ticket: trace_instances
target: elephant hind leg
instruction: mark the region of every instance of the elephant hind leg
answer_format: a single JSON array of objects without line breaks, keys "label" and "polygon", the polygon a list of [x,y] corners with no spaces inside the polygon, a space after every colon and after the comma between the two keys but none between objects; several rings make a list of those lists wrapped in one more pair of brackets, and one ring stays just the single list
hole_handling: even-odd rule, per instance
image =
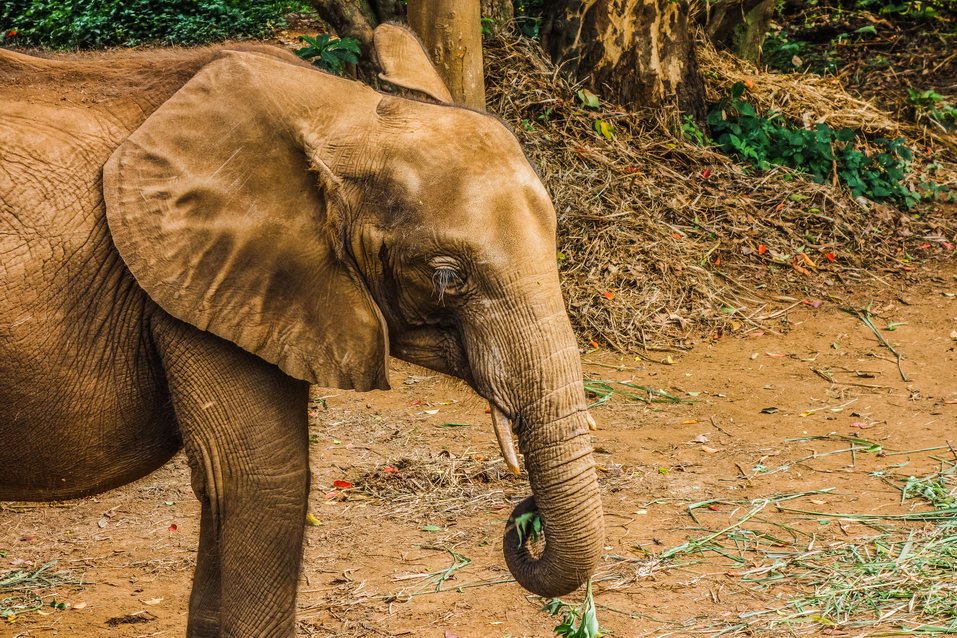
[{"label": "elephant hind leg", "polygon": [[193,487],[202,504],[201,541],[190,604],[189,637],[218,636],[288,638],[294,635],[296,588],[300,569],[309,478],[307,416],[308,386],[227,341],[175,321],[170,329],[158,330],[154,336],[166,373],[171,397],[193,475]]}]

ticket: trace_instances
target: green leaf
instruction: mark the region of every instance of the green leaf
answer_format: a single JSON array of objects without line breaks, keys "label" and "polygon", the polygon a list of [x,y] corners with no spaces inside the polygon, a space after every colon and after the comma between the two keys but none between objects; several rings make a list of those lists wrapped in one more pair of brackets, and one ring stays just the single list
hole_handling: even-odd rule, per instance
[{"label": "green leaf", "polygon": [[598,119],[594,121],[593,128],[604,137],[609,140],[613,139],[614,136],[615,128],[613,124],[604,120]]},{"label": "green leaf", "polygon": [[598,623],[591,585],[591,579],[588,579],[586,587],[585,598],[580,609],[576,609],[566,603],[558,600],[543,608],[554,615],[563,612],[562,622],[554,628],[555,634],[561,638],[600,638],[604,635]]},{"label": "green leaf", "polygon": [[587,89],[581,89],[576,93],[584,108],[593,109],[598,109],[600,105],[598,96]]},{"label": "green leaf", "polygon": [[754,108],[751,104],[742,101],[737,104],[737,109],[741,115],[748,116],[755,116],[756,112]]},{"label": "green leaf", "polygon": [[535,511],[527,512],[515,518],[514,524],[519,540],[518,545],[520,549],[525,544],[526,538],[532,542],[536,542],[543,528],[543,522],[539,511]]},{"label": "green leaf", "polygon": [[433,532],[441,531],[441,527],[434,525],[426,525],[421,528],[422,531]]},{"label": "green leaf", "polygon": [[298,56],[304,59],[314,59],[313,64],[333,73],[340,75],[343,73],[345,64],[354,64],[358,63],[359,44],[357,40],[350,38],[332,39],[331,35],[326,33],[315,37],[309,36],[299,36],[299,40],[309,45],[295,51]]}]

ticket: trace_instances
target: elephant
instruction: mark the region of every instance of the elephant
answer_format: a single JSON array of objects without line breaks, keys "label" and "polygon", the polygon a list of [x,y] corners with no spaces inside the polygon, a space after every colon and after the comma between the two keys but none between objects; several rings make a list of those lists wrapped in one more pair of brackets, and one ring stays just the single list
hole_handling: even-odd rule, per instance
[{"label": "elephant", "polygon": [[[262,45],[208,47],[94,58],[45,59],[0,49],[0,500],[64,500],[91,495],[140,479],[185,450],[193,490],[201,505],[199,548],[189,603],[187,636],[292,637],[309,486],[307,414],[309,384],[357,390],[388,389],[388,359],[394,357],[461,379],[490,403],[494,430],[509,469],[520,471],[512,436],[517,438],[533,495],[517,504],[502,541],[506,564],[520,585],[541,596],[567,595],[587,580],[601,557],[604,527],[578,348],[564,305],[556,262],[556,212],[538,175],[507,126],[488,114],[457,106],[414,34],[399,25],[378,26],[372,41],[387,91],[323,72],[280,49]],[[544,524],[544,549],[520,544],[514,517],[537,510]]]}]

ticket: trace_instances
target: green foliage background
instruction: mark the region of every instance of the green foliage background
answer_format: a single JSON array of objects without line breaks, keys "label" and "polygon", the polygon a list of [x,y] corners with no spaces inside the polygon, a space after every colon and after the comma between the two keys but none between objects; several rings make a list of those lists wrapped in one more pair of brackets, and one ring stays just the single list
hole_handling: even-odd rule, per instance
[{"label": "green foliage background", "polygon": [[0,44],[7,42],[23,46],[40,46],[59,49],[76,48],[95,48],[120,45],[134,45],[151,41],[167,44],[192,45],[223,40],[230,37],[254,37],[263,35],[275,27],[284,26],[283,15],[303,8],[300,2],[291,0],[4,0],[0,4]]},{"label": "green foliage background", "polygon": [[773,165],[787,166],[809,174],[814,182],[821,183],[836,178],[850,189],[854,197],[863,196],[875,201],[885,200],[908,209],[920,200],[920,195],[903,183],[914,155],[901,138],[892,140],[880,138],[872,141],[881,150],[869,154],[856,147],[857,133],[847,128],[835,129],[820,123],[810,130],[793,125],[774,112],[761,117],[752,105],[742,98],[746,86],[739,81],[731,87],[731,96],[720,101],[708,114],[708,122],[718,147],[724,152],[738,157],[765,171]]}]

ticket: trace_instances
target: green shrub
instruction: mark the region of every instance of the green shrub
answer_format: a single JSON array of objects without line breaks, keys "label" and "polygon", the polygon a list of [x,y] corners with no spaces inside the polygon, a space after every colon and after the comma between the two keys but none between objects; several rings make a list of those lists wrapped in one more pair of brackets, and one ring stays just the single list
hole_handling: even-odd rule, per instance
[{"label": "green shrub", "polygon": [[952,130],[957,129],[957,109],[946,102],[943,96],[932,90],[917,91],[909,88],[907,100],[914,112],[915,120],[920,121],[928,119],[935,121],[946,130]]},{"label": "green shrub", "polygon": [[232,37],[253,37],[265,35],[274,27],[284,27],[283,15],[303,7],[300,2],[293,0],[6,0],[0,4],[0,24],[5,44],[58,48],[96,48],[119,45],[129,46],[152,41],[168,44],[191,45],[217,41]]},{"label": "green shrub", "polygon": [[298,39],[306,45],[294,52],[301,58],[307,60],[312,59],[314,65],[318,66],[337,75],[343,75],[345,64],[357,64],[360,51],[359,42],[352,38],[333,39],[330,34],[326,33],[314,37],[301,35]]},{"label": "green shrub", "polygon": [[544,9],[545,0],[513,0],[515,21],[518,32],[523,36],[529,38],[538,38]]},{"label": "green shrub", "polygon": [[821,75],[835,73],[844,63],[843,59],[836,53],[832,43],[825,47],[816,46],[801,40],[790,40],[786,29],[778,33],[769,33],[763,45],[762,62],[769,70],[787,73],[804,71]]},{"label": "green shrub", "polygon": [[953,0],[855,0],[855,8],[873,11],[883,14],[896,14],[914,19],[926,19],[939,18],[942,14],[953,13],[955,8]]},{"label": "green shrub", "polygon": [[725,152],[737,156],[764,171],[775,165],[787,166],[809,174],[816,183],[823,183],[836,177],[850,189],[854,197],[863,196],[874,201],[887,201],[910,209],[921,196],[902,182],[914,155],[901,138],[872,140],[883,150],[872,155],[860,150],[853,144],[858,134],[847,128],[835,129],[819,122],[812,131],[795,126],[773,111],[765,117],[759,116],[753,106],[742,98],[745,87],[741,82],[732,85],[731,96],[720,101],[709,113],[708,122],[717,145]]}]

